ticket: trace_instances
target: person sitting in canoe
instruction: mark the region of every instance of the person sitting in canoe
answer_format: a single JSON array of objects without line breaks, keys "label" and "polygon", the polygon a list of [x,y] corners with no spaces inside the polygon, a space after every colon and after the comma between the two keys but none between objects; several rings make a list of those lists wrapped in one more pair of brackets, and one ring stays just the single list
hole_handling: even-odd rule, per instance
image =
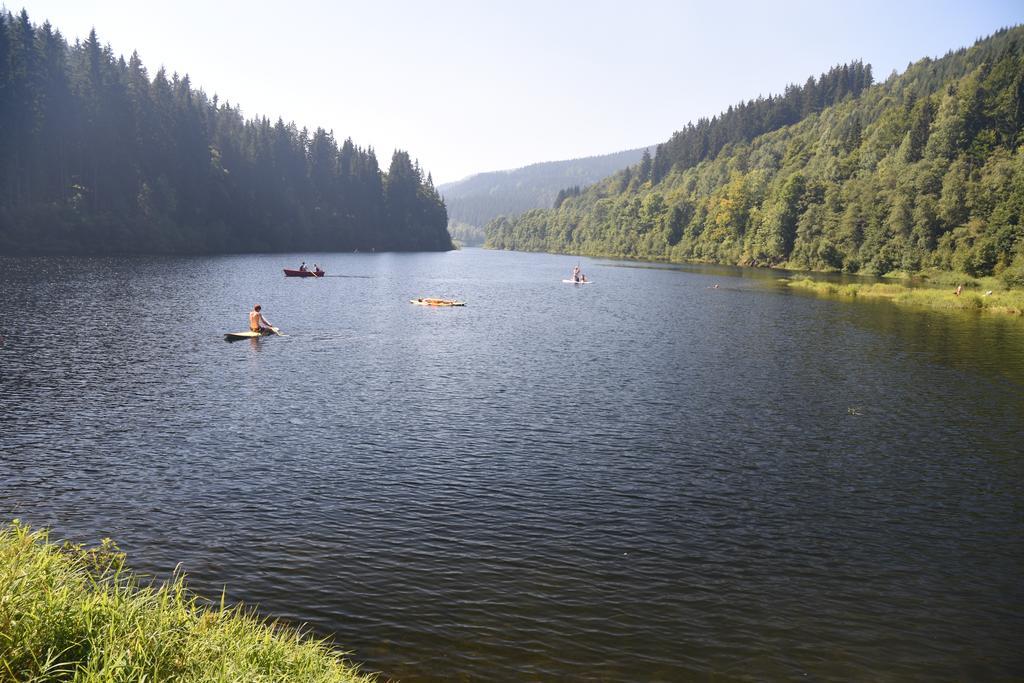
[{"label": "person sitting in canoe", "polygon": [[299,267],[298,271],[303,272],[307,272],[308,269],[304,261],[303,261]]},{"label": "person sitting in canoe", "polygon": [[273,326],[265,318],[261,312],[261,305],[257,303],[249,314],[249,327],[250,331],[266,335],[274,332]]},{"label": "person sitting in canoe", "polygon": [[312,272],[318,277],[322,275],[324,271],[321,270],[318,264],[314,264],[313,270]]}]

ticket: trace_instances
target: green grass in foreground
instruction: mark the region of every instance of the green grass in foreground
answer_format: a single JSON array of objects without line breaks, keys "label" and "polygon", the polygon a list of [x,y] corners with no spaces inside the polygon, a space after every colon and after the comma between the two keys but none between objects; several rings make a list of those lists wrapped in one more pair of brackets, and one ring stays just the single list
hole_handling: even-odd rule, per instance
[{"label": "green grass in foreground", "polygon": [[155,586],[142,585],[124,566],[124,557],[110,541],[95,549],[51,543],[45,531],[33,531],[16,520],[8,526],[0,526],[0,681],[147,682],[165,681],[186,682],[212,681],[279,682],[366,682],[376,680],[343,661],[341,653],[290,628],[263,620],[240,607],[207,604],[189,591],[180,575],[170,582]]},{"label": "green grass in foreground", "polygon": [[1019,316],[1024,314],[1024,290],[995,289],[980,291],[966,287],[958,297],[955,293],[955,287],[943,289],[923,287],[908,287],[902,284],[892,283],[863,283],[840,284],[803,278],[786,281],[787,286],[812,291],[820,294],[881,299],[887,299],[899,304],[950,310],[970,310]]}]

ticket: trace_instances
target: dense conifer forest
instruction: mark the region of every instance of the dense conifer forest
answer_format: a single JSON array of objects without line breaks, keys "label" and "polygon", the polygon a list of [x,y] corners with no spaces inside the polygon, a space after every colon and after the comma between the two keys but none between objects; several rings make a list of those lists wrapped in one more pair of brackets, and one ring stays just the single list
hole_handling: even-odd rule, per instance
[{"label": "dense conifer forest", "polygon": [[357,147],[350,138],[340,142],[322,127],[311,131],[265,117],[245,118],[240,107],[193,88],[188,77],[160,69],[151,75],[136,53],[126,61],[101,44],[95,32],[71,45],[48,23],[33,25],[24,9],[16,15],[0,10],[0,253],[221,252],[300,250],[442,250],[451,248],[445,205],[429,177],[405,151],[396,151],[384,172],[371,148]]},{"label": "dense conifer forest", "polygon": [[633,166],[579,191],[568,190],[557,207],[496,219],[487,226],[487,245],[494,248],[560,252],[675,261],[695,261],[873,273],[914,272],[929,268],[1002,277],[1008,285],[1024,285],[1024,134],[1024,27],[1004,30],[939,59],[924,59],[874,85],[870,65],[846,64],[777,96],[747,102],[716,117],[691,124]]}]

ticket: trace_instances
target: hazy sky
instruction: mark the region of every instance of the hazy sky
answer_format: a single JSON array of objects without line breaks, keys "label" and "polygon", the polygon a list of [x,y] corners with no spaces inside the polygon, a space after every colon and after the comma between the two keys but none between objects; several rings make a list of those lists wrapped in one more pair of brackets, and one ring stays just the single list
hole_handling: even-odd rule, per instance
[{"label": "hazy sky", "polygon": [[714,114],[739,100],[777,92],[835,64],[859,58],[873,65],[877,80],[926,55],[935,57],[1008,25],[1024,22],[1022,0],[898,2],[727,2],[561,1],[557,0],[361,2],[172,0],[152,3],[137,0],[2,0],[13,13],[25,7],[36,24],[48,19],[70,40],[84,38],[94,25],[102,41],[127,57],[136,48],[152,75],[160,65],[191,76],[193,84],[241,106],[246,115],[280,116],[311,128],[322,126],[363,146],[374,146],[385,167],[395,146],[408,149],[441,184],[480,171],[513,168],[536,162],[600,154],[661,142],[692,119]]}]

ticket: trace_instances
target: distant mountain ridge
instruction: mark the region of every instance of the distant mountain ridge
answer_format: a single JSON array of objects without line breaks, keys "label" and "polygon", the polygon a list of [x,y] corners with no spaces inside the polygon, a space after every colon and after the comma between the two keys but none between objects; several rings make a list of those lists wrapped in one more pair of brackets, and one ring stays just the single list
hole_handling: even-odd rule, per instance
[{"label": "distant mountain ridge", "polygon": [[518,169],[478,173],[458,181],[439,185],[437,189],[446,202],[450,222],[454,225],[462,224],[480,228],[499,215],[512,216],[530,209],[552,207],[560,191],[576,186],[586,186],[638,162],[646,150],[653,150],[653,146],[576,159],[535,163]]}]

